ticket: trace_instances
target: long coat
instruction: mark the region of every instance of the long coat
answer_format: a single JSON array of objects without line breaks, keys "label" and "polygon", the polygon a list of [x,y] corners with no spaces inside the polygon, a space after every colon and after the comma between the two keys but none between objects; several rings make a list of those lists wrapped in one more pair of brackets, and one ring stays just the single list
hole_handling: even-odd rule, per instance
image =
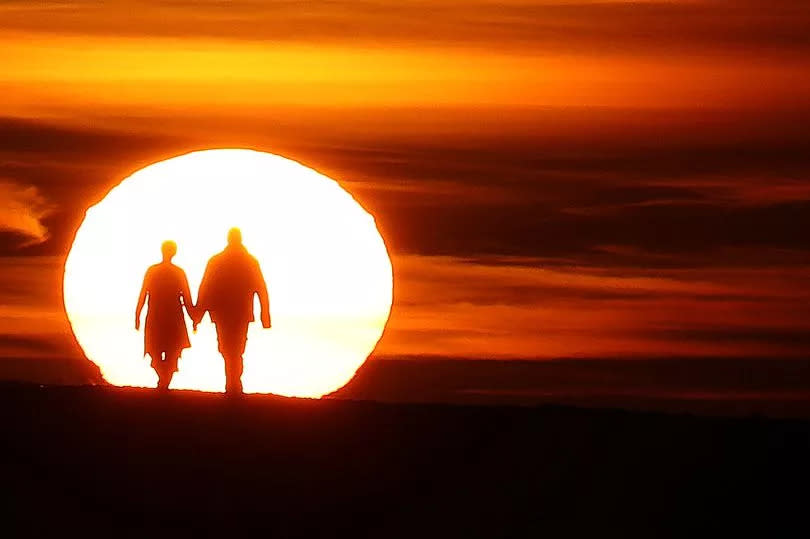
[{"label": "long coat", "polygon": [[159,359],[162,353],[179,355],[183,350],[191,346],[183,312],[184,304],[192,305],[185,271],[171,263],[160,263],[152,266],[148,269],[144,278],[143,288],[148,296],[148,307],[144,335],[144,354],[152,356],[153,361]]}]

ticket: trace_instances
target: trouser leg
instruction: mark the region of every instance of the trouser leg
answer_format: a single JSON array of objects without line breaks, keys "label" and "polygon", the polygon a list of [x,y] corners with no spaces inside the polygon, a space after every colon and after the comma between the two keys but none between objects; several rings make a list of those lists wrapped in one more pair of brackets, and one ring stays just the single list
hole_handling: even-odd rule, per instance
[{"label": "trouser leg", "polygon": [[230,362],[229,357],[223,355],[224,362],[225,382],[225,389],[226,393],[230,393],[232,390],[232,378],[230,368]]},{"label": "trouser leg", "polygon": [[242,394],[242,387],[241,378],[243,371],[243,358],[247,337],[247,323],[227,324],[217,323],[217,333],[219,348],[225,362],[226,392],[237,394]]},{"label": "trouser leg", "polygon": [[226,392],[237,394],[242,393],[243,389],[241,379],[243,372],[243,360],[242,356],[224,356],[225,362]]}]

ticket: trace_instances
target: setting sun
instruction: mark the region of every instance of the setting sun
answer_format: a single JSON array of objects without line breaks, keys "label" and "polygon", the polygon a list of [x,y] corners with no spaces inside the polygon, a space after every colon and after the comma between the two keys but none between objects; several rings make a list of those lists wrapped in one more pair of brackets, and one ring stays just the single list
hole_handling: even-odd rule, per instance
[{"label": "setting sun", "polygon": [[[273,325],[268,331],[253,323],[249,330],[243,379],[245,391],[316,398],[346,385],[380,339],[392,305],[392,267],[386,248],[372,217],[338,183],[298,163],[273,154],[237,149],[198,151],[151,165],[128,177],[88,212],[76,236],[66,263],[64,281],[64,303],[74,334],[88,358],[98,365],[108,383],[127,386],[155,386],[156,375],[143,355],[143,335],[135,330],[131,321],[145,269],[160,260],[160,244],[173,239],[179,247],[174,262],[186,271],[194,298],[208,258],[223,248],[228,228],[241,227],[246,248],[258,259],[268,284]],[[214,328],[206,316],[180,361],[180,369],[173,381],[172,388],[223,391],[223,361],[218,352]]]}]

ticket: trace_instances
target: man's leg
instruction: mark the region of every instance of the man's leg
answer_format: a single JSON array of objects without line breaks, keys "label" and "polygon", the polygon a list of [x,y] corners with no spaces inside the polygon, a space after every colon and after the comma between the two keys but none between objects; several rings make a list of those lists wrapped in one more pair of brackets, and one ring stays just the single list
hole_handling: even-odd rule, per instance
[{"label": "man's leg", "polygon": [[226,380],[225,387],[227,393],[238,394],[242,394],[242,387],[241,378],[243,371],[243,356],[245,349],[247,334],[247,323],[228,324],[217,323],[216,327],[219,347],[219,350],[223,357],[225,365],[225,376]]},{"label": "man's leg", "polygon": [[232,380],[230,368],[230,363],[229,354],[223,352],[224,367],[225,377],[225,393],[232,393]]},{"label": "man's leg", "polygon": [[241,379],[243,371],[243,360],[242,356],[235,353],[224,356],[225,364],[226,386],[226,392],[233,394],[241,394],[243,390]]}]

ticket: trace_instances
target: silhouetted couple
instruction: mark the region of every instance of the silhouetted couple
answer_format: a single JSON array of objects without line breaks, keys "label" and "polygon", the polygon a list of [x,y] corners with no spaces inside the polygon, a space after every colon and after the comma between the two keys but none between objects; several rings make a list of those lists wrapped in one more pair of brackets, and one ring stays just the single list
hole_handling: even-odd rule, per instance
[{"label": "silhouetted couple", "polygon": [[161,247],[163,259],[161,263],[149,267],[145,275],[135,314],[135,328],[140,330],[140,314],[148,298],[144,337],[144,354],[151,356],[151,364],[158,376],[158,389],[167,390],[174,374],[178,369],[178,362],[183,350],[191,346],[183,312],[184,308],[193,322],[195,330],[207,311],[216,327],[219,351],[222,355],[225,363],[226,392],[230,394],[242,394],[243,355],[246,347],[248,324],[254,320],[253,305],[254,294],[258,295],[261,307],[261,323],[264,328],[271,328],[267,287],[258,262],[244,247],[240,230],[234,227],[229,231],[226,248],[209,260],[199,288],[196,307],[192,300],[185,271],[171,262],[177,251],[177,245],[171,241],[164,242]]}]

